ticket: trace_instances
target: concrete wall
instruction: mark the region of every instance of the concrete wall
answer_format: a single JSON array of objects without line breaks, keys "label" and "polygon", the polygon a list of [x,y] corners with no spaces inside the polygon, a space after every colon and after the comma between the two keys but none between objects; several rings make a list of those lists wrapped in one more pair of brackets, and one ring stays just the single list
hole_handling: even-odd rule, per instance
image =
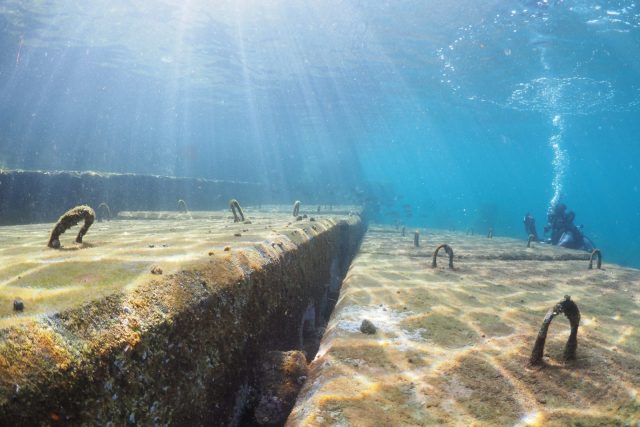
[{"label": "concrete wall", "polygon": [[231,198],[238,199],[243,205],[265,203],[265,188],[259,184],[186,178],[178,178],[144,175],[122,174],[109,174],[62,172],[4,171],[0,170],[0,225],[24,224],[55,221],[67,210],[77,205],[86,204],[95,208],[104,201],[109,205],[113,214],[123,210],[176,210],[179,198],[185,200],[190,210],[207,210],[225,208]]},{"label": "concrete wall", "polygon": [[112,295],[79,307],[0,330],[0,425],[222,425],[237,423],[252,380],[252,369],[261,354],[271,349],[284,350],[298,347],[303,316],[309,305],[325,306],[332,275],[343,274],[358,247],[366,226],[357,214],[343,220],[323,219],[286,230],[256,245],[252,250],[231,250],[220,255],[209,257],[174,275],[161,276],[132,290]]}]

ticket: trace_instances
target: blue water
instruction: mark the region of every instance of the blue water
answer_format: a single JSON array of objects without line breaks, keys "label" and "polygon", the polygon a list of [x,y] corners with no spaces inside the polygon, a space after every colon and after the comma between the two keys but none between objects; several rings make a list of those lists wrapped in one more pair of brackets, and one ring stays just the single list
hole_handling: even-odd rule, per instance
[{"label": "blue water", "polygon": [[413,1],[377,2],[353,1],[100,1],[79,4],[57,1],[4,1],[0,5],[0,167],[51,170],[88,170],[143,173],[263,182],[297,195],[317,185],[341,198],[377,197],[383,203],[379,220],[419,227],[453,228],[484,233],[493,226],[495,234],[526,238],[521,221],[527,211],[536,217],[540,234],[549,206],[559,200],[577,213],[576,221],[603,252],[606,260],[640,267],[640,146],[640,6],[633,1],[468,1]]}]

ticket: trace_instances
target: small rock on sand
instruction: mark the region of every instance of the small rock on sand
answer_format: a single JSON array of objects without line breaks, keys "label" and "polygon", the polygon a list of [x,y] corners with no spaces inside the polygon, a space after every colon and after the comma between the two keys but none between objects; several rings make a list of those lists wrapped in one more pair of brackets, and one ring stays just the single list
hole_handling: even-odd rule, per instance
[{"label": "small rock on sand", "polygon": [[361,324],[360,327],[360,331],[365,334],[375,334],[377,330],[377,329],[373,323],[367,319],[364,319]]}]

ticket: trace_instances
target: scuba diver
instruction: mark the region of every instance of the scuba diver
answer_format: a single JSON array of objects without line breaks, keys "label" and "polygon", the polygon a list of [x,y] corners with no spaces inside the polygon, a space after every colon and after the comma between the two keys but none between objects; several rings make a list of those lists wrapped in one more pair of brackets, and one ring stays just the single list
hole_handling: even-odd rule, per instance
[{"label": "scuba diver", "polygon": [[[547,217],[548,223],[544,228],[544,234],[551,232],[550,236],[545,242],[550,244],[572,249],[577,249],[590,252],[594,250],[595,246],[581,231],[582,226],[577,227],[574,223],[575,215],[574,211],[566,212],[566,205],[559,203],[550,209]],[[535,226],[535,219],[527,212],[523,221],[527,235],[534,235],[534,240],[538,241],[538,237]]]}]

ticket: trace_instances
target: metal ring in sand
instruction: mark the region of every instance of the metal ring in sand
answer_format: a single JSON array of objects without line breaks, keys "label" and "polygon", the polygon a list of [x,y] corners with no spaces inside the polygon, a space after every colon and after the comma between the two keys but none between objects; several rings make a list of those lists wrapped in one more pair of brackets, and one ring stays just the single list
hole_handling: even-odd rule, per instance
[{"label": "metal ring in sand", "polygon": [[73,226],[77,225],[80,221],[84,220],[84,224],[79,231],[75,241],[78,243],[82,243],[83,237],[87,232],[89,228],[93,223],[95,219],[95,212],[90,206],[82,205],[69,210],[59,218],[50,235],[48,246],[55,249],[59,249],[61,245],[59,239],[60,235]]},{"label": "metal ring in sand", "polygon": [[177,208],[179,212],[183,213],[187,213],[188,211],[188,209],[185,201],[181,199],[177,201]]},{"label": "metal ring in sand", "polygon": [[492,239],[493,235],[493,228],[489,228],[487,236],[487,238]]},{"label": "metal ring in sand", "polygon": [[529,361],[529,366],[538,366],[543,364],[543,360],[544,348],[548,330],[551,322],[556,315],[563,313],[569,320],[571,328],[570,335],[565,347],[563,356],[565,361],[575,360],[576,356],[577,342],[577,336],[580,318],[580,312],[576,304],[567,295],[564,300],[555,305],[552,309],[547,312],[540,329]]},{"label": "metal ring in sand", "polygon": [[527,248],[531,248],[531,243],[535,241],[536,241],[535,236],[536,235],[530,234],[528,238]]},{"label": "metal ring in sand", "polygon": [[245,219],[243,211],[239,203],[236,199],[232,199],[231,201],[230,199],[229,205],[234,217],[234,222],[244,222]]},{"label": "metal ring in sand", "polygon": [[414,233],[414,245],[415,247],[419,247],[420,245],[420,235],[418,230],[417,229]]},{"label": "metal ring in sand", "polygon": [[436,249],[433,254],[432,263],[432,268],[436,268],[437,266],[437,256],[440,249],[444,249],[444,250],[447,254],[449,257],[449,267],[450,269],[454,269],[453,261],[454,255],[454,253],[452,249],[449,245],[445,244],[440,244]]},{"label": "metal ring in sand", "polygon": [[300,208],[300,201],[295,201],[293,207],[293,216],[296,217],[298,216]]},{"label": "metal ring in sand", "polygon": [[602,255],[600,250],[598,249],[594,249],[591,254],[588,269],[593,269],[593,264],[594,256],[597,257],[597,269],[601,269],[602,259]]}]

